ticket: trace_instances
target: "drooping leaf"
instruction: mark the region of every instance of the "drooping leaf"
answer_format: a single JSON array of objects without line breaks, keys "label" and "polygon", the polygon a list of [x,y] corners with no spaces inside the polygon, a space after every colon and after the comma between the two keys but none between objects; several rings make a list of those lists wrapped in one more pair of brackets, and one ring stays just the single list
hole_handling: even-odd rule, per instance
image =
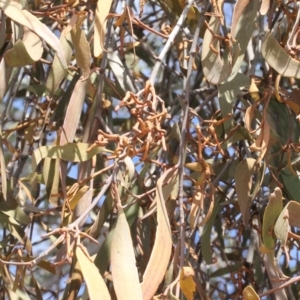
[{"label": "drooping leaf", "polygon": [[276,236],[282,246],[286,246],[287,238],[288,238],[289,224],[289,213],[286,205],[278,217],[275,225],[274,230]]},{"label": "drooping leaf", "polygon": [[300,78],[300,62],[290,56],[280,45],[277,40],[273,36],[269,31],[266,35],[261,47],[261,52],[264,58],[269,65],[280,74],[285,77],[289,77]]},{"label": "drooping leaf", "polygon": [[[171,235],[170,226],[166,209],[165,202],[169,197],[178,177],[173,175],[175,173],[165,172],[159,180],[158,178],[156,190],[157,214],[157,224],[156,235],[155,240],[150,259],[146,268],[145,272],[143,276],[143,281],[141,284],[143,295],[143,300],[151,299],[155,293],[158,287],[161,283],[167,269],[171,253],[172,247],[172,242]],[[163,185],[166,180],[170,180],[167,185]]]},{"label": "drooping leaf", "polygon": [[297,227],[300,228],[300,217],[299,219],[300,213],[300,206],[299,202],[293,201],[292,200],[288,202],[287,207],[289,214],[289,225],[293,227]]},{"label": "drooping leaf", "polygon": [[[105,274],[104,273],[108,266],[110,262],[111,254],[111,246],[115,228],[116,224],[116,222],[113,227],[111,229],[105,241],[101,247],[95,259],[95,264],[99,269],[101,274]],[[138,204],[134,204],[124,210],[124,212],[129,226],[130,228],[135,220],[136,220],[139,206]],[[109,210],[111,208],[112,204],[109,203],[108,206]]]},{"label": "drooping leaf", "polygon": [[27,29],[25,30],[23,39],[16,42],[12,49],[9,50],[5,53],[4,58],[7,64],[12,67],[19,67],[32,64],[40,59],[43,53],[43,48],[42,43],[40,39],[36,34],[31,31]]},{"label": "drooping leaf", "polygon": [[71,196],[70,199],[68,199],[70,203],[70,208],[73,210],[76,206],[78,203],[86,193],[89,189],[89,186],[83,186],[77,190],[74,194],[74,195]]},{"label": "drooping leaf", "polygon": [[263,216],[262,235],[264,246],[269,250],[274,250],[276,243],[276,238],[274,234],[273,235],[275,223],[280,213],[281,213],[283,204],[282,203],[282,193],[280,189],[281,188],[276,187],[274,191],[270,196],[269,198],[269,202],[266,208]]},{"label": "drooping leaf", "polygon": [[106,31],[106,18],[110,10],[111,4],[112,4],[112,0],[103,1],[99,0],[98,0],[97,5],[97,7],[95,13],[95,18],[94,45],[94,55],[95,57],[99,57],[102,53],[104,49],[104,43]]},{"label": "drooping leaf", "polygon": [[266,118],[264,118],[261,128],[260,132],[254,143],[250,146],[250,150],[253,151],[260,151],[260,154],[258,158],[257,157],[257,162],[260,162],[263,158],[267,150],[270,138],[270,126]]},{"label": "drooping leaf", "polygon": [[88,289],[89,296],[91,300],[96,300],[100,299],[109,300],[111,299],[109,292],[105,283],[97,268],[96,267],[93,262],[90,261],[83,252],[81,248],[80,247],[76,247],[76,256],[80,265],[81,270]]},{"label": "drooping leaf", "polygon": [[[61,64],[57,55],[56,53],[46,82],[46,87],[49,92],[51,96],[54,95],[59,86],[59,85],[67,74],[67,70],[63,68]],[[71,60],[73,49],[72,44],[71,37],[70,33],[66,33],[63,31],[60,38],[60,42],[63,50],[65,54],[66,62],[67,65],[69,65]]]},{"label": "drooping leaf", "polygon": [[20,243],[23,244],[24,231],[18,222],[12,217],[0,211],[0,226],[1,228],[5,228],[16,238],[17,238]]},{"label": "drooping leaf", "polygon": [[75,137],[76,132],[80,118],[85,98],[87,85],[87,80],[78,80],[73,91],[65,116],[60,139],[60,145],[63,145],[67,143],[72,143]]},{"label": "drooping leaf", "polygon": [[[235,5],[232,19],[232,23],[231,32],[233,41],[232,50],[232,60],[233,67],[231,76],[235,76],[237,74],[244,59],[244,58],[248,44],[255,28],[255,23],[259,4],[259,0],[238,0]],[[247,28],[247,30],[244,29]]]},{"label": "drooping leaf", "polygon": [[136,267],[136,263],[134,251],[132,242],[130,230],[124,213],[122,207],[118,207],[119,212],[116,227],[114,231],[111,250],[111,267],[114,287],[118,300],[127,299],[129,294],[131,299],[143,299],[142,294],[141,288],[139,282],[138,272]]},{"label": "drooping leaf", "polygon": [[299,202],[300,202],[300,191],[298,187],[300,183],[299,177],[292,174],[288,168],[286,168],[280,172],[280,177],[284,185],[285,190],[288,195],[290,199],[293,199]]},{"label": "drooping leaf", "polygon": [[17,77],[17,75],[19,72],[20,71],[16,68],[13,68],[7,65],[4,58],[0,62],[0,101],[2,102],[7,91],[12,78]]},{"label": "drooping leaf", "polygon": [[[219,84],[227,79],[231,73],[232,68],[230,58],[229,60],[230,54],[227,52],[229,51],[228,47],[223,55],[223,61],[220,55],[220,43],[219,39],[213,36],[211,32],[207,29],[204,36],[202,54],[201,59],[203,68],[203,72],[207,80],[213,84]],[[218,35],[220,27],[220,18],[216,17],[211,17],[209,25],[213,32]],[[216,50],[212,51],[212,46]]]},{"label": "drooping leaf", "polygon": [[218,213],[220,207],[219,204],[219,200],[218,198],[215,204],[211,215],[210,218],[204,227],[203,232],[201,239],[201,252],[203,256],[204,261],[208,264],[212,264],[213,262],[212,254],[211,241],[211,232],[215,222],[215,219]]},{"label": "drooping leaf", "polygon": [[64,52],[58,39],[52,31],[44,24],[39,21],[38,18],[33,15],[28,11],[22,8],[21,4],[16,1],[10,0],[0,0],[0,7],[7,16],[17,23],[27,27],[34,32],[55,50],[59,59],[61,64],[62,64],[63,68],[67,69],[67,66],[64,54]]},{"label": "drooping leaf", "polygon": [[[234,102],[235,104],[236,98],[241,92],[243,88],[249,88],[251,79],[247,76],[241,73],[237,73],[236,76],[229,81],[227,81],[221,84],[218,90],[219,101],[222,115],[224,117],[230,113],[232,113]],[[232,119],[230,118],[223,123],[224,129],[225,134],[227,134],[232,126]]]},{"label": "drooping leaf", "polygon": [[252,186],[252,177],[257,171],[256,160],[252,158],[248,158],[239,163],[236,169],[235,174],[236,186],[236,190],[238,201],[242,215],[244,224],[247,228],[249,226],[248,224],[250,216],[250,207],[252,203],[251,195],[250,194]]},{"label": "drooping leaf", "polygon": [[119,54],[115,51],[109,51],[108,54],[108,62],[116,78],[118,83],[124,92],[125,91],[129,90],[130,91],[135,91],[135,88],[132,82],[128,71],[123,64],[120,58],[119,59]]},{"label": "drooping leaf", "polygon": [[74,45],[76,61],[78,66],[82,69],[82,73],[81,80],[85,80],[89,77],[90,73],[90,65],[91,55],[90,51],[89,42],[88,42],[84,32],[83,31],[80,27],[80,25],[83,20],[86,16],[87,12],[80,12],[82,13],[78,13],[78,18],[76,14],[76,22],[73,27],[71,31],[71,35],[73,44]]},{"label": "drooping leaf", "polygon": [[46,186],[46,190],[49,201],[51,203],[56,206],[57,204],[58,206],[59,183],[59,161],[46,157],[44,160],[43,164],[42,173],[44,183]]},{"label": "drooping leaf", "polygon": [[3,197],[6,202],[7,199],[7,183],[6,168],[5,159],[3,149],[3,145],[2,134],[0,134],[0,167],[2,180],[1,183],[1,189]]}]

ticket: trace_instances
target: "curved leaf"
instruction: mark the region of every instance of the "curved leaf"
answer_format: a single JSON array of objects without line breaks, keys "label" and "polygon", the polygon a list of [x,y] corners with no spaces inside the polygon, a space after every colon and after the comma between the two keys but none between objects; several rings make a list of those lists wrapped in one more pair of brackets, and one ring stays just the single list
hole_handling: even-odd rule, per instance
[{"label": "curved leaf", "polygon": [[[169,197],[178,179],[179,178],[172,173],[170,168],[166,173],[163,174],[161,178],[158,179],[157,184],[156,191],[157,213],[157,222],[156,235],[152,253],[143,277],[143,281],[141,285],[144,300],[151,299],[155,293],[157,289],[164,277],[168,266],[172,248],[172,244],[171,231],[167,213],[165,205],[165,202]],[[164,182],[169,180],[168,184],[163,186]]]},{"label": "curved leaf", "polygon": [[71,31],[71,35],[73,43],[75,50],[75,55],[77,64],[82,70],[82,75],[81,80],[85,80],[89,77],[90,71],[90,66],[91,56],[89,42],[88,42],[84,32],[83,31],[80,27],[80,25],[86,16],[87,13],[85,13],[81,12],[80,14],[76,15],[74,15],[76,20],[76,25],[75,23]]},{"label": "curved leaf", "polygon": [[184,267],[181,269],[180,276],[180,287],[187,300],[193,300],[194,298],[195,287],[195,283],[193,279],[194,274],[194,270],[190,267]]},{"label": "curved leaf", "polygon": [[276,239],[274,235],[271,233],[273,232],[275,223],[280,213],[281,213],[283,204],[282,203],[282,193],[280,189],[281,188],[276,187],[274,191],[270,196],[269,198],[269,202],[265,210],[263,218],[262,233],[263,242],[265,247],[269,250],[274,250],[276,243]]},{"label": "curved leaf", "polygon": [[[252,36],[255,26],[256,17],[259,4],[259,0],[238,0],[235,5],[232,21],[232,25],[231,32],[233,40],[232,52],[233,62],[233,68],[231,76],[235,76],[235,75],[239,70],[244,58],[248,44]],[[247,28],[247,30],[244,29]]]},{"label": "curved leaf", "polygon": [[105,283],[103,279],[95,265],[87,258],[80,247],[76,247],[76,256],[80,265],[80,266],[84,279],[86,283],[90,299],[93,300],[103,299],[104,300],[110,300],[111,298]]},{"label": "curved leaf", "polygon": [[293,227],[297,227],[300,228],[300,205],[298,202],[294,201],[289,201],[287,205],[287,207],[289,214],[289,225]]},{"label": "curved leaf", "polygon": [[[56,53],[46,82],[46,87],[52,96],[53,95],[59,86],[59,85],[67,74],[67,70],[63,68],[61,64],[57,55]],[[71,40],[71,34],[69,33],[64,33],[64,31],[63,31],[60,38],[60,42],[62,46],[62,48],[65,54],[66,64],[69,65],[72,56],[73,50],[73,48]]]},{"label": "curved leaf", "polygon": [[288,210],[286,205],[283,210],[281,212],[276,222],[274,229],[275,234],[277,238],[282,246],[286,246],[287,238],[288,238],[289,224],[289,215]]},{"label": "curved leaf", "polygon": [[[201,60],[202,62],[204,76],[205,76],[207,80],[213,84],[219,84],[227,79],[231,72],[231,64],[230,60],[223,61],[220,56],[220,43],[218,38],[214,38],[211,32],[207,29],[204,36],[202,52]],[[219,34],[220,22],[220,18],[212,16],[210,20],[209,25],[212,30],[215,34]],[[231,56],[227,52],[222,56],[227,59],[227,56]],[[217,53],[211,50],[211,46],[219,52]]]},{"label": "curved leaf", "polygon": [[94,57],[98,57],[102,54],[104,45],[104,41],[106,32],[106,18],[110,10],[111,4],[112,4],[112,0],[105,0],[107,1],[98,0],[97,5],[96,12],[95,10],[94,39]]},{"label": "curved leaf", "polygon": [[250,207],[252,203],[252,199],[250,195],[251,190],[252,186],[252,176],[257,172],[256,160],[252,158],[248,158],[239,163],[236,169],[235,175],[236,185],[236,190],[238,201],[242,215],[244,224],[248,229],[248,224],[250,216]]},{"label": "curved leaf", "polygon": [[22,8],[21,4],[15,1],[11,0],[0,0],[0,8],[5,12],[3,13],[17,23],[27,27],[34,32],[55,50],[60,62],[64,69],[67,69],[67,66],[63,50],[59,41],[55,34],[44,24],[39,21],[38,18],[33,15],[28,11]]},{"label": "curved leaf", "polygon": [[262,44],[261,48],[261,52],[264,58],[270,66],[280,74],[285,77],[291,77],[300,78],[300,62],[289,55],[280,45],[270,32],[268,32]]},{"label": "curved leaf", "polygon": [[139,282],[138,272],[136,267],[136,263],[130,231],[123,209],[120,207],[117,209],[119,210],[117,223],[114,231],[112,243],[111,248],[111,268],[114,286],[114,289],[116,293],[118,300],[127,299],[130,294],[130,299],[143,299],[142,294],[141,288]]},{"label": "curved leaf", "polygon": [[7,51],[4,56],[6,63],[10,66],[15,67],[19,67],[32,64],[40,59],[42,55],[44,50],[40,38],[35,34],[27,29],[24,29],[25,33],[22,41],[18,40],[15,44],[13,48]]},{"label": "curved leaf", "polygon": [[88,80],[81,81],[83,80],[78,80],[72,93],[67,109],[64,119],[63,127],[62,132],[60,139],[60,145],[63,145],[67,143],[72,143],[75,137],[76,132],[77,128],[80,118],[85,98]]},{"label": "curved leaf", "polygon": [[261,299],[259,297],[253,288],[254,287],[248,286],[243,290],[243,299],[248,300],[257,300]]}]

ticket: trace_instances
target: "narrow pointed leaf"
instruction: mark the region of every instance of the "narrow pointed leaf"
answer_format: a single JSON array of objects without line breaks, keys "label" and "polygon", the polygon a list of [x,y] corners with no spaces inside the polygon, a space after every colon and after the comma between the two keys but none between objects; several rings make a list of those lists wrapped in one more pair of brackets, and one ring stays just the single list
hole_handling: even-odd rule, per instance
[{"label": "narrow pointed leaf", "polygon": [[136,267],[136,263],[130,230],[124,213],[122,208],[120,206],[116,227],[113,236],[111,251],[111,268],[114,286],[114,289],[116,293],[118,300],[127,299],[130,294],[130,299],[143,299],[142,294],[141,288],[139,282],[138,272]]},{"label": "narrow pointed leaf", "polygon": [[[169,197],[178,178],[169,172],[164,174],[157,182],[156,194],[157,208],[157,225],[155,241],[149,262],[146,269],[143,277],[143,281],[141,285],[143,294],[143,300],[152,299],[158,287],[161,283],[165,275],[168,266],[171,253],[172,246],[171,231],[168,217],[165,205],[165,202]],[[163,186],[163,183],[169,179],[169,183]],[[173,177],[170,179],[171,175]]]},{"label": "narrow pointed leaf", "polygon": [[75,55],[77,64],[82,70],[82,75],[81,80],[85,80],[89,77],[90,69],[90,62],[91,58],[90,47],[84,32],[83,31],[79,26],[82,21],[82,17],[78,17],[76,25],[72,28],[71,33],[71,35],[73,43],[75,50]]},{"label": "narrow pointed leaf", "polygon": [[[50,95],[53,95],[56,91],[58,89],[59,85],[67,74],[67,70],[63,68],[61,64],[57,55],[56,53],[46,82],[46,87],[47,89],[50,93]],[[71,39],[71,34],[69,33],[64,33],[64,31],[63,31],[60,38],[60,42],[63,50],[65,54],[66,64],[69,65],[72,57],[73,49]]]},{"label": "narrow pointed leaf", "polygon": [[67,108],[66,114],[64,118],[63,129],[61,135],[60,141],[60,145],[63,145],[67,143],[72,143],[75,137],[76,132],[80,118],[85,98],[87,85],[87,80],[81,81],[83,80],[78,80],[73,91],[70,101]]},{"label": "narrow pointed leaf", "polygon": [[95,265],[89,260],[83,252],[80,247],[76,247],[76,256],[80,265],[81,270],[88,289],[89,296],[91,300],[96,300],[100,299],[105,300],[110,300],[111,298],[105,283],[103,279]]},{"label": "narrow pointed leaf", "polygon": [[106,31],[106,18],[110,10],[111,4],[112,4],[112,0],[105,0],[107,1],[98,0],[97,7],[95,13],[95,25],[94,34],[94,57],[98,57],[102,54],[103,50]]}]

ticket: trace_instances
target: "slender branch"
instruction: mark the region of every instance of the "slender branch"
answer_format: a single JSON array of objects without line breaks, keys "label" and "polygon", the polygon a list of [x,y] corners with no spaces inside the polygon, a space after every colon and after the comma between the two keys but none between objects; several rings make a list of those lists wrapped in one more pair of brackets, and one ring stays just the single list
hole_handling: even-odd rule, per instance
[{"label": "slender branch", "polygon": [[[201,24],[203,21],[203,14],[198,22],[195,32],[190,52],[190,55],[188,65],[187,76],[185,90],[185,107],[183,113],[183,117],[180,142],[179,153],[178,167],[179,171],[179,188],[178,199],[179,203],[180,225],[180,239],[181,247],[180,252],[181,250],[180,257],[180,271],[184,265],[185,241],[185,220],[183,204],[183,190],[184,170],[184,166],[186,151],[186,138],[188,122],[189,110],[189,101],[191,85],[191,80],[192,68],[194,61],[198,42],[198,38],[200,33]],[[189,3],[193,1],[189,1]]]},{"label": "slender branch", "polygon": [[179,19],[178,19],[177,23],[169,36],[169,37],[163,49],[158,57],[152,72],[149,80],[152,85],[154,86],[155,81],[156,77],[161,65],[164,58],[171,47],[177,35],[182,27],[190,8],[195,0],[188,0],[185,6]]},{"label": "slender branch", "polygon": [[281,285],[277,287],[263,293],[258,296],[262,297],[268,295],[269,295],[276,292],[277,291],[282,290],[282,289],[287,287],[291,285],[300,281],[300,276],[295,276],[297,277],[294,277],[287,281]]}]

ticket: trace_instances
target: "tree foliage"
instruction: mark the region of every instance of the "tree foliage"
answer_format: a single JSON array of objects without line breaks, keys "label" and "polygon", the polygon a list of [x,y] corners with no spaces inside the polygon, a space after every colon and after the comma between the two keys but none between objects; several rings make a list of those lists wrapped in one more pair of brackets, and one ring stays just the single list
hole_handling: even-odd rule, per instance
[{"label": "tree foliage", "polygon": [[298,3],[294,1],[243,0],[229,1],[156,0],[138,1],[105,0],[91,1],[60,0],[54,1],[0,0],[0,96],[1,102],[0,143],[1,193],[0,207],[1,245],[0,251],[1,299],[248,299],[295,299],[299,294],[298,245],[300,221],[299,140],[299,86],[300,70],[298,37],[300,12]]}]

